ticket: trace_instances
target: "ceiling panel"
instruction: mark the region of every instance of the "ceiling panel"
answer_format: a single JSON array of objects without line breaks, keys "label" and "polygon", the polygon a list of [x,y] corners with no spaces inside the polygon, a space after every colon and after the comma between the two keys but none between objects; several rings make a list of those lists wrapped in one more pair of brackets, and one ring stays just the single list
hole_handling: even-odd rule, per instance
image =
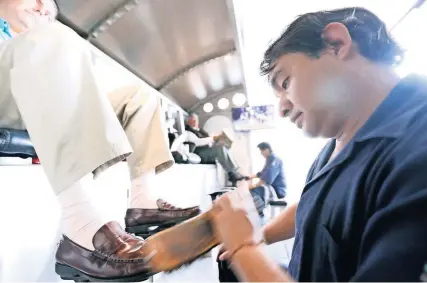
[{"label": "ceiling panel", "polygon": [[206,95],[221,91],[230,86],[242,84],[242,72],[239,58],[235,51],[235,47],[233,25],[227,0],[74,0],[57,0],[60,7],[61,18],[66,18],[63,22],[78,31],[92,43],[155,88],[163,92],[173,100],[178,102],[182,108],[188,108],[199,102]]},{"label": "ceiling panel", "polygon": [[161,90],[164,93],[169,96],[173,96],[176,101],[185,109],[189,109],[193,107],[201,101],[205,101],[212,97],[218,93],[224,92],[224,90],[232,89],[237,87],[241,88],[243,81],[241,69],[240,59],[237,53],[235,52],[206,62],[192,68],[182,75],[176,78]]},{"label": "ceiling panel", "polygon": [[122,61],[131,66],[146,80],[152,85],[158,87],[166,83],[177,74],[196,64],[212,58],[223,55],[234,49],[234,42],[226,1],[220,0],[182,0],[178,1],[162,0],[155,1],[143,1],[117,21],[97,38],[95,42],[103,46],[110,52],[119,57]]},{"label": "ceiling panel", "polygon": [[87,32],[96,25],[107,15],[119,7],[121,7],[128,0],[57,0],[60,10],[61,14],[65,15],[67,19],[77,26],[83,30]]}]

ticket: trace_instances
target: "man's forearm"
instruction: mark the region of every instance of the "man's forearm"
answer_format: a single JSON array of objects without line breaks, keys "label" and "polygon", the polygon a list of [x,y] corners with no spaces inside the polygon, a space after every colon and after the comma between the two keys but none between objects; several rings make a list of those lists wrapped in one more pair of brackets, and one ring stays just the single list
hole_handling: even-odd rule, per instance
[{"label": "man's forearm", "polygon": [[242,248],[242,249],[235,253],[231,261],[234,271],[237,273],[240,280],[246,282],[293,282],[292,278],[286,273],[275,263],[266,257],[262,251],[260,247],[253,246]]},{"label": "man's forearm", "polygon": [[212,137],[208,137],[206,138],[200,138],[190,141],[191,142],[192,142],[197,146],[195,147],[210,146],[214,141]]},{"label": "man's forearm", "polygon": [[298,204],[299,203],[295,203],[288,206],[286,208],[279,216],[275,218],[267,224],[264,228],[264,239],[268,245],[273,243],[289,239],[295,236],[295,215]]}]

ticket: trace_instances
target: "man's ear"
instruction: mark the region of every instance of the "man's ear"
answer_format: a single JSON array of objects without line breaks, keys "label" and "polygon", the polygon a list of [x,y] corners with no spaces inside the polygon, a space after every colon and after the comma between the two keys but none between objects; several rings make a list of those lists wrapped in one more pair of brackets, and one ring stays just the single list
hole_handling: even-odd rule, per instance
[{"label": "man's ear", "polygon": [[350,34],[347,28],[344,24],[335,22],[327,25],[324,29],[322,34],[322,38],[330,45],[327,49],[326,52],[342,60],[345,60],[352,56],[354,51],[353,42]]}]

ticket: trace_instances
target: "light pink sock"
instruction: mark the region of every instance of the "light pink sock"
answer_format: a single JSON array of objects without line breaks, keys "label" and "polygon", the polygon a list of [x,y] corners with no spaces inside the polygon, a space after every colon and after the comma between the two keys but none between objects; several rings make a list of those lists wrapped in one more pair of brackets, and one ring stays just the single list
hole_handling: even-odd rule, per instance
[{"label": "light pink sock", "polygon": [[58,195],[58,200],[62,209],[62,233],[75,242],[90,250],[94,250],[92,240],[95,233],[107,222],[101,216],[93,204],[88,192],[93,186],[92,176],[88,175],[76,183],[71,187]]},{"label": "light pink sock", "polygon": [[156,178],[155,169],[152,170],[133,180],[132,179],[130,194],[130,199],[129,208],[146,208],[148,209],[153,208],[157,208],[157,199],[151,194],[151,190],[155,187],[155,176]]}]

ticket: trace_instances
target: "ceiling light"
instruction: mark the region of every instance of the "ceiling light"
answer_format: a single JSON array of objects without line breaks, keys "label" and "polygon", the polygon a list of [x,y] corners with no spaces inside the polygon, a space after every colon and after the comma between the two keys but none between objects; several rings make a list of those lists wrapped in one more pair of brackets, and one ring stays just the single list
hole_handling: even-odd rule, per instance
[{"label": "ceiling light", "polygon": [[205,103],[203,107],[204,112],[209,113],[213,111],[213,104],[211,103]]},{"label": "ceiling light", "polygon": [[218,109],[219,107],[222,111],[223,110],[229,107],[230,102],[229,101],[227,98],[221,98],[218,102]]},{"label": "ceiling light", "polygon": [[246,102],[246,98],[245,94],[241,93],[235,93],[233,96],[232,100],[234,105],[237,106],[243,106]]}]

